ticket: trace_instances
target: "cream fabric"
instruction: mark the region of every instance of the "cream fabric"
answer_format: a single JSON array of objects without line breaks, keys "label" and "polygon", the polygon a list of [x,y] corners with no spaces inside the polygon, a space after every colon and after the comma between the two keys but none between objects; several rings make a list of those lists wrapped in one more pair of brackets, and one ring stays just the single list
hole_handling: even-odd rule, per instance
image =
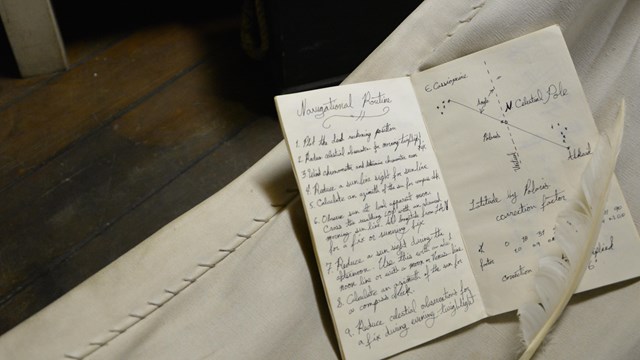
[{"label": "cream fabric", "polygon": [[[284,143],[279,145],[232,184],[173,222],[53,304],[0,338],[0,359],[50,359],[71,358],[104,359],[331,359],[340,356],[323,294],[301,205],[292,189],[295,185]],[[628,115],[617,174],[637,227],[640,219],[640,111],[640,1],[534,1],[526,0],[504,1],[426,0],[346,81],[353,82],[400,76],[429,67],[556,23],[562,28],[594,114],[599,126],[615,116],[618,100],[626,96]],[[538,358],[545,359],[640,359],[640,282],[630,281],[576,296]],[[396,356],[400,359],[495,359],[514,358],[519,347],[516,314],[509,313],[483,321]]]}]

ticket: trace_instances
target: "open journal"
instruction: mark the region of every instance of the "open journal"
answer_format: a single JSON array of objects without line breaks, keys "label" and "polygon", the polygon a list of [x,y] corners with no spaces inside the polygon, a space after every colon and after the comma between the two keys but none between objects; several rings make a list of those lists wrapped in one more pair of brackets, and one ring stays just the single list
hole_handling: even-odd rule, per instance
[{"label": "open journal", "polygon": [[[535,299],[533,279],[540,256],[560,253],[554,238],[554,226],[557,214],[579,186],[581,174],[597,142],[598,132],[559,27],[553,26],[410,76],[329,88],[276,97],[276,103],[311,232],[317,260],[343,358],[354,359],[383,358],[405,350],[492,315],[514,310],[523,302]],[[617,181],[613,180],[601,233],[579,290],[583,291],[640,275],[640,240]]]}]

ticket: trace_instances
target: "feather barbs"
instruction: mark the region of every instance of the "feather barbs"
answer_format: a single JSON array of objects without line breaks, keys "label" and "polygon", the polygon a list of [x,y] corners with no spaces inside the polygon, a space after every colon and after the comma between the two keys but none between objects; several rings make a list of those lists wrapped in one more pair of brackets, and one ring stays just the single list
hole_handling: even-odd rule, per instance
[{"label": "feather barbs", "polygon": [[599,141],[581,177],[581,186],[575,199],[571,200],[565,210],[561,211],[557,218],[555,238],[564,256],[546,256],[541,258],[535,278],[535,289],[539,302],[523,304],[518,311],[523,341],[527,347],[520,359],[530,359],[563,311],[581,281],[599,234],[609,189],[621,143],[625,112],[625,106],[623,98],[616,121],[611,129],[600,135]]}]

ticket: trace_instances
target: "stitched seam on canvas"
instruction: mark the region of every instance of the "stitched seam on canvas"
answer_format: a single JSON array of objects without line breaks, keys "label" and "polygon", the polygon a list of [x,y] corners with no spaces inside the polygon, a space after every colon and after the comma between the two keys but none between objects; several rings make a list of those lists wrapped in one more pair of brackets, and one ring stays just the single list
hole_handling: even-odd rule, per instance
[{"label": "stitched seam on canvas", "polygon": [[[472,21],[475,16],[480,13],[487,1],[488,0],[484,0],[476,5],[472,6],[470,11],[461,19],[457,21],[457,22],[452,30],[446,33],[444,39],[437,44],[431,49],[431,53],[433,53],[441,46],[453,37],[455,33],[467,24]],[[423,70],[424,61],[420,61],[413,69]]]},{"label": "stitched seam on canvas", "polygon": [[237,233],[231,247],[217,249],[223,256],[213,262],[197,263],[194,269],[201,270],[194,275],[188,277],[184,277],[180,286],[176,289],[165,288],[162,295],[169,296],[165,301],[148,301],[142,305],[151,307],[142,314],[133,312],[129,313],[125,319],[129,322],[124,327],[111,327],[101,338],[107,339],[103,341],[92,341],[87,344],[94,347],[85,351],[81,350],[65,353],[64,357],[68,359],[81,360],[85,359],[117,338],[137,324],[152,314],[158,309],[168,303],[178,295],[191,286],[199,279],[219,264],[267,224],[284,210],[299,197],[298,189],[286,189],[286,193],[295,194],[282,203],[271,203],[270,205],[276,209],[273,213],[266,217],[253,217],[252,222],[261,224],[256,229],[248,233]]}]

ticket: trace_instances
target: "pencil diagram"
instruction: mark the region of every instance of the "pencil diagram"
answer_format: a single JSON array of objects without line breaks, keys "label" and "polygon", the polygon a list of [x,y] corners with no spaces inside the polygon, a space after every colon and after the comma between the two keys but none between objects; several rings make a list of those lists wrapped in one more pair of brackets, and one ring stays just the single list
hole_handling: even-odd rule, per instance
[{"label": "pencil diagram", "polygon": [[590,143],[585,151],[572,148],[567,137],[570,126],[557,121],[548,125],[547,131],[534,130],[513,120],[512,112],[516,109],[540,102],[546,104],[550,101],[555,100],[567,94],[567,90],[562,87],[562,83],[549,85],[545,92],[539,89],[528,96],[512,100],[504,101],[498,89],[498,82],[503,78],[499,75],[494,76],[486,61],[483,62],[487,78],[487,90],[477,98],[474,104],[450,98],[442,99],[436,106],[436,111],[442,116],[446,116],[448,111],[455,109],[464,111],[473,116],[474,121],[486,121],[488,126],[482,137],[483,142],[499,143],[506,147],[505,155],[510,164],[511,169],[515,172],[520,171],[524,163],[523,157],[518,139],[533,137],[568,154],[570,159],[590,154]]}]

